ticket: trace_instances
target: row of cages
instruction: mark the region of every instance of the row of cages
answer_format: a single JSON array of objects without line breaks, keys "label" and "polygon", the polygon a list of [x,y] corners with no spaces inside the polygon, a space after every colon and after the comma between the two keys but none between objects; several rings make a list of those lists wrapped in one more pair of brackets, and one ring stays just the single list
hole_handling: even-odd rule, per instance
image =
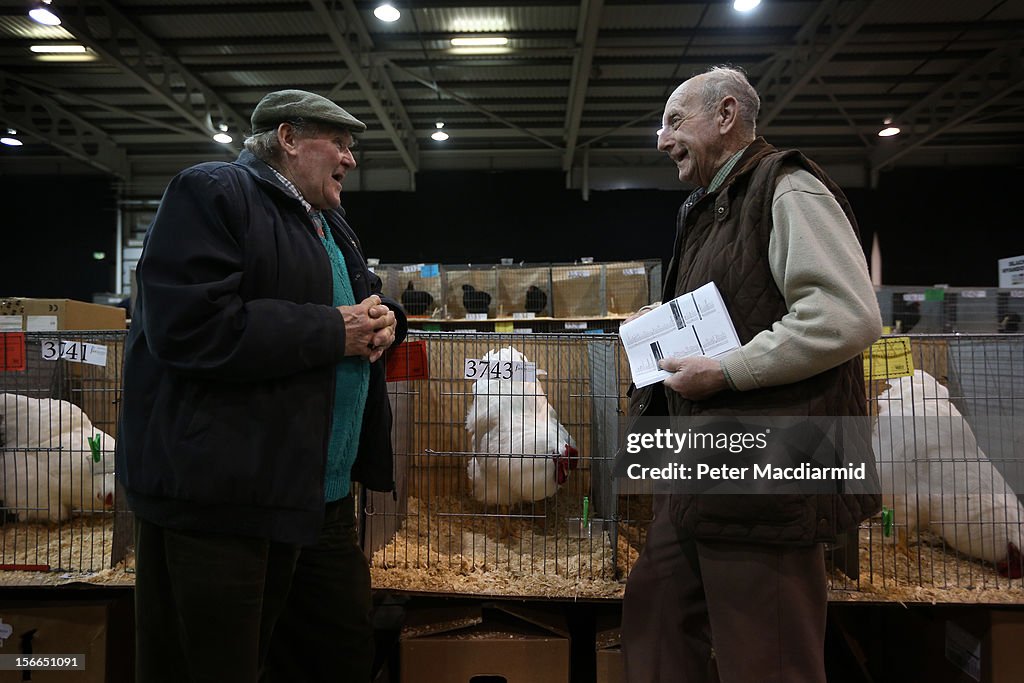
[{"label": "row of cages", "polygon": [[883,286],[876,289],[883,323],[895,333],[933,334],[938,333],[1011,333],[1024,332],[1021,322],[1024,317],[1024,288],[987,288]]},{"label": "row of cages", "polygon": [[[375,588],[453,594],[617,598],[643,547],[655,495],[647,483],[614,479],[611,466],[622,440],[631,372],[616,335],[457,333],[417,332],[388,355],[389,395],[392,403],[397,492],[385,494],[363,491],[357,496],[363,541]],[[833,598],[964,602],[1024,600],[1021,558],[1024,510],[1020,497],[1024,461],[1024,335],[1019,334],[886,336],[881,342],[906,346],[908,366],[893,374],[891,353],[865,352],[866,388],[872,419],[872,444],[883,491],[884,511],[827,549]],[[132,569],[132,518],[113,482],[113,451],[120,394],[124,332],[4,333],[0,353],[0,443],[2,454],[0,582],[30,582],[23,570],[84,576]],[[901,427],[885,417],[918,418]]]},{"label": "row of cages", "polygon": [[660,260],[636,260],[609,263],[485,265],[415,264],[377,264],[371,267],[382,280],[383,293],[401,302],[408,315],[435,320],[458,320],[625,317],[660,296],[662,264]]}]

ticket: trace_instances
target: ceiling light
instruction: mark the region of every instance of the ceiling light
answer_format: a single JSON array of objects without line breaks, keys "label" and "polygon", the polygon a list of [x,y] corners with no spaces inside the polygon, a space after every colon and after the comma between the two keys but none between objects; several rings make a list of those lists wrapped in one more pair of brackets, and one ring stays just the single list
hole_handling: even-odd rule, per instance
[{"label": "ceiling light", "polygon": [[218,132],[212,136],[212,139],[217,142],[223,144],[228,144],[233,141],[233,137],[224,132]]},{"label": "ceiling light", "polygon": [[50,26],[61,25],[61,19],[48,8],[53,0],[41,0],[34,8],[29,11],[29,17],[38,23]]},{"label": "ceiling light", "polygon": [[72,44],[58,44],[56,45],[34,45],[30,46],[30,51],[34,53],[65,54],[82,54],[86,53],[87,49],[84,45]]},{"label": "ceiling light", "polygon": [[6,130],[6,135],[0,138],[0,144],[14,147],[23,145],[22,141],[16,137],[17,131],[11,127]]},{"label": "ceiling light", "polygon": [[880,137],[889,137],[897,135],[902,131],[898,126],[893,126],[893,117],[886,117],[883,122],[884,126],[877,134]]},{"label": "ceiling light", "polygon": [[445,141],[449,139],[449,135],[442,130],[445,124],[441,121],[435,122],[436,130],[432,133],[431,138],[436,141],[441,142]]},{"label": "ceiling light", "polygon": [[398,9],[388,3],[380,4],[374,11],[374,15],[380,20],[388,23],[396,21],[400,18],[401,14]]},{"label": "ceiling light", "polygon": [[480,36],[478,37],[458,37],[450,39],[451,45],[455,47],[473,47],[502,46],[507,45],[508,41],[508,37],[498,36]]},{"label": "ceiling light", "polygon": [[748,12],[759,6],[761,0],[734,0],[733,6],[736,11],[741,12]]}]

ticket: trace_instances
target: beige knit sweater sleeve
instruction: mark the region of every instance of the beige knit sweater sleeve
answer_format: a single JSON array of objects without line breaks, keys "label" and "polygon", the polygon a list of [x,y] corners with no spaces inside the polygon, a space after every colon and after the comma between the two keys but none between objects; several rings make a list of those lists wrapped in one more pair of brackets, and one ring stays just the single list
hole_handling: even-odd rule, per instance
[{"label": "beige knit sweater sleeve", "polygon": [[781,176],[774,194],[772,211],[773,229],[769,242],[769,261],[774,280],[784,297],[789,312],[768,330],[762,331],[749,342],[722,359],[722,367],[731,385],[741,391],[796,382],[834,367],[859,354],[881,335],[881,321],[877,301],[860,244],[849,222],[835,198],[817,178],[804,169],[795,169]]}]

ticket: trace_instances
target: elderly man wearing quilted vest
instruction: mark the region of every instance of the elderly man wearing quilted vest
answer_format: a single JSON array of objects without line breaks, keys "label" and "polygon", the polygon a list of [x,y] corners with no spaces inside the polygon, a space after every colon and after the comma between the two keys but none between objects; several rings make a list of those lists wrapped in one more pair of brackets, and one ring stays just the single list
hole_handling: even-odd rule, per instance
[{"label": "elderly man wearing quilted vest", "polygon": [[[662,368],[673,373],[669,379],[631,393],[630,416],[862,416],[867,414],[861,352],[881,334],[881,320],[852,212],[842,192],[819,167],[797,151],[780,151],[754,133],[760,98],[741,71],[717,66],[682,83],[667,100],[657,146],[677,165],[680,181],[697,186],[680,208],[674,249],[662,296],[665,301],[712,281],[718,286],[736,327],[741,347],[715,360],[702,356],[662,360]],[[773,496],[656,495],[654,518],[642,553],[627,582],[623,615],[623,637],[627,678],[630,683],[710,681],[716,674],[722,683],[825,683],[824,646],[827,598],[823,545],[879,510],[878,495],[807,495],[775,504]]]}]

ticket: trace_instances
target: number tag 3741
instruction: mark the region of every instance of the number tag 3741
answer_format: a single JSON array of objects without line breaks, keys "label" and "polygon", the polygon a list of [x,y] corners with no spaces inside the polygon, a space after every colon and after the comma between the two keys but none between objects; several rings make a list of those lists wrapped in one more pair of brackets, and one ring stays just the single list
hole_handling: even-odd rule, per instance
[{"label": "number tag 3741", "polygon": [[537,382],[537,363],[506,360],[495,361],[491,360],[467,359],[465,361],[465,369],[464,378],[476,380],[486,378],[496,381],[505,380],[528,382]]},{"label": "number tag 3741", "polygon": [[105,346],[86,343],[50,339],[41,341],[41,359],[49,361],[63,360],[100,366],[106,366],[107,350]]}]

